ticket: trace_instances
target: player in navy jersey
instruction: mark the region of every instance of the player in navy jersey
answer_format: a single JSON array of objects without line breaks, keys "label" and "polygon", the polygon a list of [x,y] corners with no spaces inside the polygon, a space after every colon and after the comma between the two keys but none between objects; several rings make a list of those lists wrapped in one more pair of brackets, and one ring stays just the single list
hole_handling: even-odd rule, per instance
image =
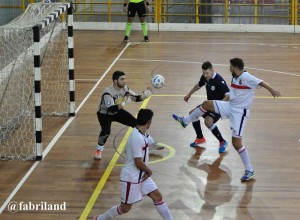
[{"label": "player in navy jersey", "polygon": [[246,147],[242,143],[242,137],[246,122],[249,116],[254,97],[254,90],[257,88],[262,87],[268,90],[274,98],[281,96],[280,92],[271,87],[271,86],[262,80],[257,78],[246,71],[244,71],[244,63],[242,59],[238,58],[234,58],[230,60],[230,71],[232,74],[232,80],[230,88],[230,92],[224,99],[224,101],[216,100],[209,100],[205,101],[197,108],[186,117],[180,117],[174,114],[172,115],[174,119],[180,123],[185,128],[189,123],[205,114],[208,111],[212,111],[220,114],[222,119],[230,119],[230,124],[232,131],[232,143],[239,155],[245,167],[245,172],[240,181],[247,181],[254,178],[254,171],[251,165],[248,153]]},{"label": "player in navy jersey", "polygon": [[[184,101],[188,102],[193,93],[200,89],[204,86],[206,87],[207,99],[210,100],[221,100],[225,98],[226,93],[228,93],[229,89],[224,79],[219,74],[214,71],[212,64],[208,60],[202,64],[202,70],[203,74],[200,79],[200,80],[191,90],[184,98]],[[204,122],[207,128],[209,128],[215,137],[219,140],[220,144],[219,149],[219,153],[223,153],[225,150],[228,142],[224,140],[218,128],[215,123],[222,117],[218,114],[210,111],[207,111],[202,117],[205,119]],[[194,142],[189,145],[192,147],[197,147],[201,144],[207,142],[203,135],[200,122],[198,118],[193,121],[193,126],[197,136]],[[191,113],[195,108],[189,112]],[[199,106],[195,107],[199,109]]]}]

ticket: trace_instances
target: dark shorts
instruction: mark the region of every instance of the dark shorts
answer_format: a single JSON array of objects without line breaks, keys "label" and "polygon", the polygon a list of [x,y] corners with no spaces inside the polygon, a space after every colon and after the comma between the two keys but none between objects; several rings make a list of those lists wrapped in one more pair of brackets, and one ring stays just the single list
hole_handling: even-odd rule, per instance
[{"label": "dark shorts", "polygon": [[208,111],[201,117],[206,118],[208,116],[212,118],[213,118],[214,123],[216,123],[221,117],[221,115],[213,112]]},{"label": "dark shorts", "polygon": [[135,14],[138,13],[138,17],[146,17],[146,7],[143,1],[139,3],[134,3],[130,2],[128,5],[127,16],[130,17],[135,17]]},{"label": "dark shorts", "polygon": [[97,113],[98,120],[102,129],[102,130],[105,134],[110,133],[111,127],[112,122],[117,122],[131,127],[135,127],[136,125],[136,118],[124,109],[120,109],[115,115],[111,115],[105,114],[98,112]]}]

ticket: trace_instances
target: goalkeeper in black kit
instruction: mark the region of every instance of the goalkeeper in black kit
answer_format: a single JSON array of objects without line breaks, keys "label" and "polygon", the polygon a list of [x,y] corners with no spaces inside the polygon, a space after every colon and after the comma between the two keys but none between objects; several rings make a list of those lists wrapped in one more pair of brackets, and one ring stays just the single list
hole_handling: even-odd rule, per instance
[{"label": "goalkeeper in black kit", "polygon": [[[135,117],[130,113],[123,108],[131,101],[136,102],[140,102],[150,97],[152,93],[150,86],[144,91],[142,95],[137,94],[131,90],[129,88],[126,84],[126,77],[124,71],[115,71],[112,76],[113,84],[105,89],[101,97],[97,112],[97,116],[101,127],[101,131],[99,135],[97,149],[93,158],[98,160],[101,159],[105,144],[111,132],[111,125],[114,121],[131,127],[135,127],[137,122]],[[161,150],[165,148],[160,145],[149,135],[147,135],[151,150]]]}]

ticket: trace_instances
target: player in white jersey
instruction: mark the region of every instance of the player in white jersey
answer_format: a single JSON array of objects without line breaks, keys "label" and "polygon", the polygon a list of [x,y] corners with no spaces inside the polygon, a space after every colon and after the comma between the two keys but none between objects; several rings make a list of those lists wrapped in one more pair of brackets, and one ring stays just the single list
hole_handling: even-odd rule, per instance
[{"label": "player in white jersey", "polygon": [[171,220],[173,219],[168,208],[164,202],[161,194],[151,176],[153,171],[148,166],[149,150],[147,134],[146,132],[150,127],[153,115],[152,109],[140,109],[137,118],[137,126],[133,130],[128,139],[125,150],[126,156],[126,160],[120,175],[121,187],[121,204],[114,206],[102,214],[94,218],[94,220],[106,220],[111,219],[119,215],[129,212],[133,204],[143,199],[142,196],[147,195],[152,199],[156,209],[164,220]]},{"label": "player in white jersey", "polygon": [[[111,126],[112,122],[118,122],[125,125],[133,127],[137,126],[136,125],[136,118],[131,114],[123,108],[131,101],[140,102],[150,97],[151,93],[151,88],[148,87],[143,93],[142,95],[137,94],[131,90],[126,85],[126,79],[124,71],[115,71],[112,76],[113,84],[105,89],[101,97],[97,112],[97,116],[99,123],[101,127],[101,131],[98,138],[98,143],[94,158],[98,160],[101,159],[104,146],[110,134],[111,130]],[[150,144],[151,149],[156,150],[161,150],[165,148],[160,145],[149,136],[148,137]]]},{"label": "player in white jersey", "polygon": [[247,181],[254,177],[254,171],[251,165],[247,150],[242,143],[242,138],[245,125],[250,113],[250,109],[253,102],[254,94],[254,89],[262,87],[268,90],[272,96],[277,97],[281,96],[279,91],[276,90],[262,80],[255,77],[246,71],[244,71],[244,63],[242,59],[238,58],[234,58],[230,60],[230,70],[233,76],[229,93],[225,95],[228,97],[224,101],[212,100],[205,101],[187,117],[179,117],[173,114],[173,118],[177,121],[184,127],[197,118],[198,118],[208,111],[212,111],[220,114],[222,119],[230,119],[230,124],[232,131],[232,143],[234,147],[239,154],[245,166],[245,173],[240,180]]}]

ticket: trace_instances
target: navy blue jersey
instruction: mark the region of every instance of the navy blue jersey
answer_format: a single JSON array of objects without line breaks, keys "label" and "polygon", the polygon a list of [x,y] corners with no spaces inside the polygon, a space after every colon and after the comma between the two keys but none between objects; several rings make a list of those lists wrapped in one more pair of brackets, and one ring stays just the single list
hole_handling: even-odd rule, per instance
[{"label": "navy blue jersey", "polygon": [[201,89],[202,86],[206,85],[207,99],[210,100],[221,100],[224,98],[225,94],[229,92],[229,89],[225,81],[218,73],[214,73],[213,77],[207,81],[203,75],[201,77],[199,83],[198,81],[198,85]]}]

